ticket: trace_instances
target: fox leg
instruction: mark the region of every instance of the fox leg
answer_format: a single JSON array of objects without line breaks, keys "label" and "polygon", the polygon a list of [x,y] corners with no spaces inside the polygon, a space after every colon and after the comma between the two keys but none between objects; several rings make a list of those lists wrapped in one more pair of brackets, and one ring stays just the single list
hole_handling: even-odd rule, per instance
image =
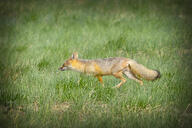
[{"label": "fox leg", "polygon": [[140,84],[141,85],[143,85],[143,81],[137,78],[134,74],[129,71],[124,71],[123,73],[130,79],[134,80]]},{"label": "fox leg", "polygon": [[99,81],[102,85],[104,88],[104,84],[103,81],[102,76],[95,76],[97,77]]},{"label": "fox leg", "polygon": [[117,85],[112,88],[118,88],[127,81],[126,80],[123,76],[122,73],[123,72],[120,72],[113,74],[113,76],[121,80],[121,82]]}]

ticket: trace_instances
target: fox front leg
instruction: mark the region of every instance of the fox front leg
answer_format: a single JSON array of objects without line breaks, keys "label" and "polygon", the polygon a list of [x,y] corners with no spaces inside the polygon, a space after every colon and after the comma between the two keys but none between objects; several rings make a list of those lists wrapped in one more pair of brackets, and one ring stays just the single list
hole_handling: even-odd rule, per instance
[{"label": "fox front leg", "polygon": [[102,85],[104,88],[104,84],[103,81],[102,76],[95,76],[97,77],[99,81]]}]

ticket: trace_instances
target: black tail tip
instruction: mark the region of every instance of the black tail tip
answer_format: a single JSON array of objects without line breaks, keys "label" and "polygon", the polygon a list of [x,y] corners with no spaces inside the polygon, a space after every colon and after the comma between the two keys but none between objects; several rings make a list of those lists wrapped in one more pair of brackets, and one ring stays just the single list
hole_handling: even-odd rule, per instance
[{"label": "black tail tip", "polygon": [[155,79],[157,79],[161,77],[160,71],[156,70],[155,70],[158,74]]}]

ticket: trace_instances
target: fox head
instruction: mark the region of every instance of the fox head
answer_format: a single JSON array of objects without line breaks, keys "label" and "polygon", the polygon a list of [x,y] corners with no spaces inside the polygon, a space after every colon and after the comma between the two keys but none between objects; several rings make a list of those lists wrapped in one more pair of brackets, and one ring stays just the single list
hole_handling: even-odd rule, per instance
[{"label": "fox head", "polygon": [[76,60],[77,62],[78,57],[78,53],[76,52],[74,52],[70,58],[65,61],[63,65],[58,69],[62,71],[63,71],[72,69],[72,65]]}]

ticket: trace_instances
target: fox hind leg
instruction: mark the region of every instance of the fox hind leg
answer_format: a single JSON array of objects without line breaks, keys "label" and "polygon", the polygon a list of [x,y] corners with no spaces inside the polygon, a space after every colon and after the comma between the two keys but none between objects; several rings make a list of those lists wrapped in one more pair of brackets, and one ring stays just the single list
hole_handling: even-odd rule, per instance
[{"label": "fox hind leg", "polygon": [[118,72],[118,73],[113,74],[113,76],[121,80],[121,82],[117,85],[112,88],[118,88],[123,84],[127,81],[126,80],[123,76],[122,72]]},{"label": "fox hind leg", "polygon": [[123,74],[124,74],[130,79],[134,80],[140,84],[141,85],[143,85],[143,81],[137,78],[134,74],[129,71],[124,71]]}]

